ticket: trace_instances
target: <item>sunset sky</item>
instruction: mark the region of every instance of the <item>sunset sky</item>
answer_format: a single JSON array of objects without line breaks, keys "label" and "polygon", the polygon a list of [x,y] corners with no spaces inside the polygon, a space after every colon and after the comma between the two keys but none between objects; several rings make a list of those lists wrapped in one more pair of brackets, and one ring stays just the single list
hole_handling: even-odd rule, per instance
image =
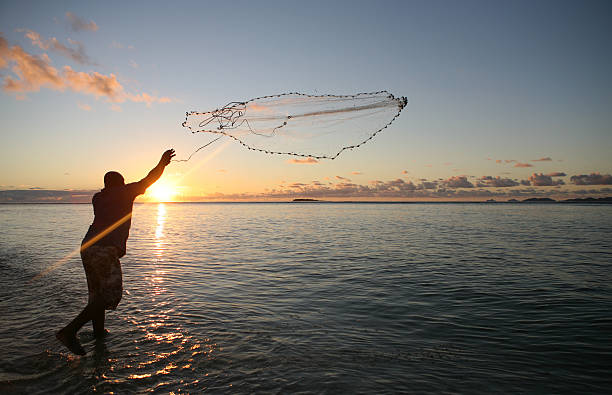
[{"label": "sunset sky", "polygon": [[212,138],[180,127],[187,111],[209,111],[231,102],[286,92],[341,95],[386,90],[409,101],[400,118],[370,142],[335,159],[295,163],[290,156],[276,156],[250,151],[226,137],[197,153],[188,163],[171,163],[159,183],[173,193],[170,200],[286,200],[298,197],[344,200],[475,200],[541,197],[612,196],[612,23],[611,1],[443,1],[319,2],[315,1],[211,2],[5,2],[0,3],[0,129],[2,136],[0,190],[96,191],[102,188],[104,172],[117,169],[130,182],[144,177],[166,148],[175,148],[179,159],[185,158]]}]

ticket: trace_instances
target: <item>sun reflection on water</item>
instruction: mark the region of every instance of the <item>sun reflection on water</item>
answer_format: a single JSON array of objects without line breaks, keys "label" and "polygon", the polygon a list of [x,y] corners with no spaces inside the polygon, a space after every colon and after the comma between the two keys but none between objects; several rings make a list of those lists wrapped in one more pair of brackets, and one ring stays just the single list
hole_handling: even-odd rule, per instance
[{"label": "sun reflection on water", "polygon": [[155,233],[156,243],[156,247],[159,247],[161,242],[163,242],[163,238],[164,234],[163,235],[164,226],[166,219],[166,215],[167,211],[164,203],[159,203],[157,211],[157,225]]}]

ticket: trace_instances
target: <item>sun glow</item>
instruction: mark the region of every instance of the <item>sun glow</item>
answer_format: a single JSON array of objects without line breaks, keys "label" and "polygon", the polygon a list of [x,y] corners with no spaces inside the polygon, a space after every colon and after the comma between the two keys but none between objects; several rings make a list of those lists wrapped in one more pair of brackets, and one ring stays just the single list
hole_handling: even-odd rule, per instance
[{"label": "sun glow", "polygon": [[151,201],[160,202],[172,202],[174,197],[176,194],[176,188],[172,185],[163,182],[159,182],[152,185],[146,192],[146,196],[147,200]]}]

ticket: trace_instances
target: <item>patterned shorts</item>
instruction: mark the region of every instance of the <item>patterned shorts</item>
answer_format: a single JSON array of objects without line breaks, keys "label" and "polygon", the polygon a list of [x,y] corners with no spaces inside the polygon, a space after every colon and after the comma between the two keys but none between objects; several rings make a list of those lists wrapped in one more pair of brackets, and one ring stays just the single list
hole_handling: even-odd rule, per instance
[{"label": "patterned shorts", "polygon": [[89,299],[89,303],[103,303],[105,310],[115,310],[121,299],[122,295],[122,272],[117,249],[112,246],[96,246],[94,245],[81,252],[81,256],[87,279]]}]

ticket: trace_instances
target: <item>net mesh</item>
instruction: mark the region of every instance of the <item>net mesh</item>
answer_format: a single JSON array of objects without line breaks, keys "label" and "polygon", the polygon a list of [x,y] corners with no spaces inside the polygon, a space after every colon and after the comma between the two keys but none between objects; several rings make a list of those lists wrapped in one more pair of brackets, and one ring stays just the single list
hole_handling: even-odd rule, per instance
[{"label": "net mesh", "polygon": [[232,102],[221,108],[206,112],[188,112],[182,125],[193,133],[211,133],[232,138],[249,149],[269,154],[289,155],[319,159],[335,159],[345,150],[357,148],[370,140],[377,134],[389,126],[400,114],[407,103],[406,97],[397,98],[386,91],[368,93],[360,93],[353,95],[309,95],[296,92],[259,97],[243,102]]}]

